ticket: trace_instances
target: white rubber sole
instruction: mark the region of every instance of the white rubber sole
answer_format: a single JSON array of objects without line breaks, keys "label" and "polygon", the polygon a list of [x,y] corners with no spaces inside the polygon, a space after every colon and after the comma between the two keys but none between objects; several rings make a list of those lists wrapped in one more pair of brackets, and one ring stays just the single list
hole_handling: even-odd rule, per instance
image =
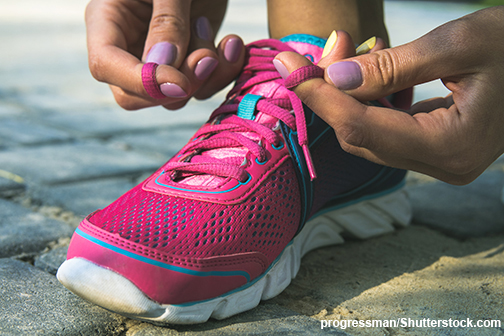
[{"label": "white rubber sole", "polygon": [[358,238],[365,239],[393,231],[395,226],[407,227],[411,218],[411,207],[406,194],[402,189],[383,196],[367,200],[326,213],[307,222],[301,231],[285,249],[275,264],[262,276],[243,288],[213,299],[196,303],[180,305],[167,305],[159,304],[151,300],[131,282],[119,274],[96,265],[82,258],[75,258],[65,261],[58,270],[57,277],[60,282],[71,291],[85,299],[107,309],[129,317],[158,323],[193,324],[205,322],[210,318],[223,319],[256,307],[261,300],[266,300],[277,296],[288,286],[299,270],[302,257],[310,251],[320,247],[343,243],[342,232]]}]

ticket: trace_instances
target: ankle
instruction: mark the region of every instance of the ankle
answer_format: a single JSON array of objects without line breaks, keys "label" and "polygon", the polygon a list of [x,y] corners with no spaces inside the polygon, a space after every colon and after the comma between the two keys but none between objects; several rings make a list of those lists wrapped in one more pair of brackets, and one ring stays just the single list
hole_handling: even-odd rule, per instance
[{"label": "ankle", "polygon": [[288,1],[268,0],[268,17],[270,37],[277,39],[294,34],[309,34],[323,38],[327,38],[333,30],[343,30],[348,32],[352,37],[355,43],[359,43],[373,36],[381,37],[388,45],[388,34],[384,23],[383,8],[383,1],[379,0],[366,0],[364,4],[357,0],[294,0]]}]

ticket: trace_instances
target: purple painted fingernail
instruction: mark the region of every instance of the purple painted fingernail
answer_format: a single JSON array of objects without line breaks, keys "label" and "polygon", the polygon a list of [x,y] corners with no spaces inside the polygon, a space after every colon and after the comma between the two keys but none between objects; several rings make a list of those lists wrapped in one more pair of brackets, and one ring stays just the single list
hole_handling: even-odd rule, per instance
[{"label": "purple painted fingernail", "polygon": [[275,67],[282,77],[284,79],[286,79],[290,74],[286,67],[285,66],[282,62],[274,58],[273,63]]},{"label": "purple painted fingernail", "polygon": [[160,89],[163,94],[168,97],[177,98],[183,98],[187,96],[187,94],[181,87],[176,84],[172,83],[165,83],[160,85]]},{"label": "purple painted fingernail", "polygon": [[361,69],[357,63],[349,61],[345,61],[332,64],[327,68],[327,73],[329,77],[333,83],[336,87],[342,90],[349,90],[357,88],[361,85],[363,81]]},{"label": "purple painted fingernail", "polygon": [[203,80],[207,78],[213,71],[217,66],[219,62],[215,59],[210,57],[204,57],[197,63],[194,72],[196,76],[199,80]]},{"label": "purple painted fingernail", "polygon": [[146,63],[153,62],[153,63],[170,65],[176,60],[177,50],[176,46],[168,42],[161,42],[152,46],[146,58]]},{"label": "purple painted fingernail", "polygon": [[195,24],[197,36],[201,39],[209,41],[212,41],[213,37],[213,33],[212,28],[209,21],[206,17],[202,16],[203,17],[199,17],[196,21],[196,26]]},{"label": "purple painted fingernail", "polygon": [[227,61],[231,63],[233,63],[237,61],[241,53],[241,52],[243,46],[243,42],[238,38],[230,38],[226,43],[224,49],[224,56]]}]

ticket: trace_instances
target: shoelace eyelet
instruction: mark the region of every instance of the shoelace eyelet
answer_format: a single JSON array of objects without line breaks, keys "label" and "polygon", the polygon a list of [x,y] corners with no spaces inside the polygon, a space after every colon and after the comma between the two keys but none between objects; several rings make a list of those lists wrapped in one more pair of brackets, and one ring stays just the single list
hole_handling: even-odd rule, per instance
[{"label": "shoelace eyelet", "polygon": [[247,178],[245,181],[239,181],[240,185],[244,185],[248,183],[252,180],[252,175],[251,177],[250,173],[247,172],[248,177]]},{"label": "shoelace eyelet", "polygon": [[280,141],[278,146],[274,146],[276,145],[272,144],[271,147],[276,150],[281,150],[284,146],[284,142],[282,141]]}]

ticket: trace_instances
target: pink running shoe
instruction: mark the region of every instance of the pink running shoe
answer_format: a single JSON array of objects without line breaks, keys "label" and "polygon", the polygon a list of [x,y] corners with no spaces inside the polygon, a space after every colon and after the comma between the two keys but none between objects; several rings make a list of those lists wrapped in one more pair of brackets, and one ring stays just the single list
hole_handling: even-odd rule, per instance
[{"label": "pink running shoe", "polygon": [[214,111],[209,120],[177,154],[145,181],[105,208],[89,215],[75,231],[68,252],[68,260],[63,263],[57,274],[59,281],[74,293],[102,307],[132,318],[165,323],[188,324],[206,322],[210,317],[222,319],[253,308],[261,301],[274,297],[286,288],[299,270],[301,257],[312,249],[343,242],[342,232],[360,238],[366,238],[393,231],[395,225],[406,226],[410,219],[410,205],[402,188],[405,171],[378,165],[344,152],[340,147],[332,129],[310,110],[287,88],[271,61],[280,51],[295,51],[317,62],[321,56],[325,40],[308,35],[292,35],[281,40],[263,40],[248,45],[248,61],[226,101]]}]

